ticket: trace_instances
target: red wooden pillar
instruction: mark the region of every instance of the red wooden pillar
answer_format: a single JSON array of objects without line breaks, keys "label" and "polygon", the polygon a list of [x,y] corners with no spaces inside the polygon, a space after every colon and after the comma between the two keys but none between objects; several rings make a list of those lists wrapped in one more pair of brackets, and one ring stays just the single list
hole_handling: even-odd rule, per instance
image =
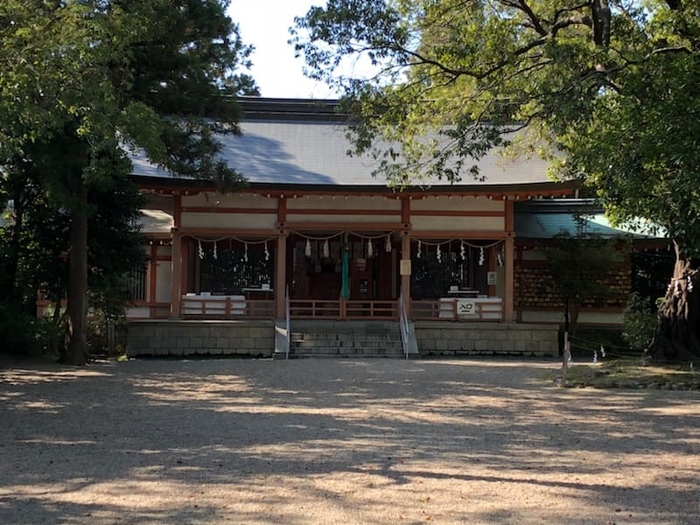
[{"label": "red wooden pillar", "polygon": [[155,308],[157,288],[157,269],[158,263],[157,259],[158,255],[158,246],[157,241],[151,239],[150,250],[150,260],[148,268],[149,284],[148,292],[146,298],[147,302],[150,304],[149,311],[149,317],[153,319],[156,315],[156,308]]},{"label": "red wooden pillar", "polygon": [[170,318],[180,318],[181,314],[182,296],[182,237],[178,230],[181,226],[182,206],[182,195],[178,192],[173,193],[173,219],[171,255],[171,289],[170,312]]},{"label": "red wooden pillar", "polygon": [[180,318],[181,314],[182,294],[182,235],[174,231],[172,241],[171,272],[171,290],[170,313],[170,318]]},{"label": "red wooden pillar", "polygon": [[506,234],[504,254],[504,281],[504,321],[509,322],[514,321],[514,274],[515,256],[514,207],[514,202],[511,200],[505,200],[505,226]]},{"label": "red wooden pillar", "polygon": [[286,258],[287,235],[282,234],[277,237],[276,259],[274,287],[275,291],[274,295],[275,299],[275,317],[278,319],[284,319],[286,316],[286,290],[287,286],[286,277],[286,268],[287,256]]},{"label": "red wooden pillar", "polygon": [[402,236],[401,259],[400,264],[401,286],[401,293],[403,297],[405,310],[410,317],[410,292],[411,270],[410,238],[407,234]]}]

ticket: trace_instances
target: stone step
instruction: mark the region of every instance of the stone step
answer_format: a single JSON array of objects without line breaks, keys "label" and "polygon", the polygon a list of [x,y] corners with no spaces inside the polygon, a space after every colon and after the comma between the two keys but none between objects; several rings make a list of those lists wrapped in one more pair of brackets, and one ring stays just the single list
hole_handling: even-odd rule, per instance
[{"label": "stone step", "polygon": [[376,357],[403,357],[403,351],[398,323],[382,321],[345,321],[316,320],[312,321],[296,321],[291,324],[290,357],[353,357],[357,358]]}]

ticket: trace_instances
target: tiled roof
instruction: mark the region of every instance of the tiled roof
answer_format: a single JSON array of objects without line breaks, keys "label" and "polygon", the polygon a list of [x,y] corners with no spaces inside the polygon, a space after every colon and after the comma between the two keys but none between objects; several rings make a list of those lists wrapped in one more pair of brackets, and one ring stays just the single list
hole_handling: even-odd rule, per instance
[{"label": "tiled roof", "polygon": [[[246,117],[241,124],[242,136],[222,136],[222,157],[228,164],[252,183],[289,185],[364,186],[386,186],[384,179],[372,177],[372,173],[379,165],[370,155],[350,156],[346,153],[352,147],[346,136],[347,124],[336,117],[334,101],[286,101],[282,99],[256,99],[255,104],[246,106]],[[546,175],[546,163],[538,158],[509,160],[494,152],[477,162],[484,180],[480,182],[466,172],[460,185],[478,186],[495,185],[512,185],[551,182]],[[144,157],[135,157],[134,162],[134,175],[170,177],[169,173],[152,165]],[[422,185],[447,185],[446,181],[421,181]]]}]

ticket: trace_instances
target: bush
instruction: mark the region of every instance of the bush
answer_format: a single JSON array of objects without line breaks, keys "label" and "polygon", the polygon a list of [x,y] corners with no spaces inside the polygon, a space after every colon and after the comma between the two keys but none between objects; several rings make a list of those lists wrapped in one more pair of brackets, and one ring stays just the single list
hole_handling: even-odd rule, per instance
[{"label": "bush", "polygon": [[88,353],[91,357],[100,356],[114,357],[124,354],[126,327],[123,319],[106,318],[102,316],[99,316],[94,318],[88,319],[86,326],[86,338]]},{"label": "bush", "polygon": [[646,349],[651,342],[658,319],[657,308],[650,305],[649,299],[644,297],[640,294],[635,292],[631,294],[626,308],[623,313],[623,337],[632,349],[642,352]]},{"label": "bush", "polygon": [[4,305],[0,305],[0,338],[3,342],[2,347],[5,352],[15,354],[56,356],[59,338],[61,334],[61,328],[54,323],[47,319],[39,319],[34,316],[23,311],[16,310]]}]

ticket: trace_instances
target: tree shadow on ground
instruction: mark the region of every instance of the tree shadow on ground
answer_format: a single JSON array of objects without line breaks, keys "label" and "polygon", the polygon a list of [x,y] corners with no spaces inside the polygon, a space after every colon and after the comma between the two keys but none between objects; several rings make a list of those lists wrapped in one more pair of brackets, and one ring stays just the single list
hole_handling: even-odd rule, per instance
[{"label": "tree shadow on ground", "polygon": [[[698,513],[697,473],[692,459],[700,452],[697,394],[690,392],[608,392],[558,389],[540,379],[556,363],[517,361],[418,361],[374,360],[321,362],[313,360],[278,362],[264,360],[152,361],[95,364],[83,370],[52,365],[10,367],[0,372],[0,422],[3,434],[0,445],[0,520],[4,523],[113,523],[122,518],[129,523],[271,522],[270,513],[289,523],[308,523],[303,504],[342,506],[347,514],[359,504],[393,513],[391,502],[406,491],[420,495],[422,483],[433,488],[423,498],[443,499],[443,522],[521,522],[549,515],[546,502],[517,506],[498,499],[498,487],[513,486],[543,498],[554,495],[576,504],[600,523],[623,510],[638,523],[683,523]],[[483,494],[500,510],[469,509],[465,494]],[[419,498],[399,501],[405,513],[417,520],[428,505]],[[389,522],[368,514],[367,522]]]}]

